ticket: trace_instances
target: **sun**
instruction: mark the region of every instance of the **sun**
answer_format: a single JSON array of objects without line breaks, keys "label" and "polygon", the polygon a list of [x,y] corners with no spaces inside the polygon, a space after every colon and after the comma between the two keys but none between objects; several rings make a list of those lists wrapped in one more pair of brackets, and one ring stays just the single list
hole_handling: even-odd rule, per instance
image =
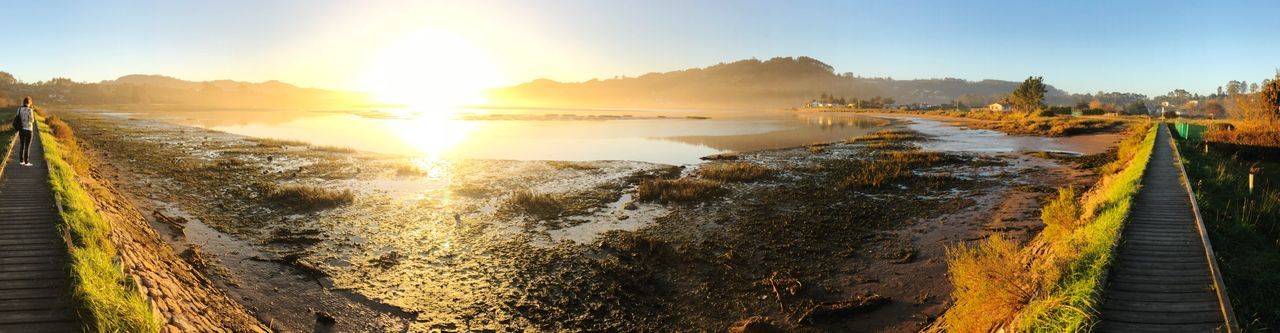
[{"label": "sun", "polygon": [[482,104],[486,103],[485,90],[501,85],[502,75],[488,54],[468,41],[455,35],[435,30],[422,30],[411,34],[387,46],[375,55],[367,69],[363,87],[374,94],[378,102],[390,104],[399,104],[421,109],[429,109]]}]

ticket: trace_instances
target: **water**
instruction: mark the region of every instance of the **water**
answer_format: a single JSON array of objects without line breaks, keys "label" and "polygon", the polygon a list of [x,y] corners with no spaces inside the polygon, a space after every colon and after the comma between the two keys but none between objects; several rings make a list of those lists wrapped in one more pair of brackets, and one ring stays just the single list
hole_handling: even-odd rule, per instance
[{"label": "water", "polygon": [[445,114],[393,109],[331,112],[307,111],[245,111],[237,110],[119,113],[114,116],[154,117],[165,121],[255,137],[297,140],[319,145],[346,147],[372,152],[439,159],[584,160],[627,160],[679,165],[698,163],[700,157],[721,153],[751,151],[797,146],[810,143],[834,141],[869,133],[886,122],[867,118],[773,111],[739,111],[575,109],[461,109]]}]

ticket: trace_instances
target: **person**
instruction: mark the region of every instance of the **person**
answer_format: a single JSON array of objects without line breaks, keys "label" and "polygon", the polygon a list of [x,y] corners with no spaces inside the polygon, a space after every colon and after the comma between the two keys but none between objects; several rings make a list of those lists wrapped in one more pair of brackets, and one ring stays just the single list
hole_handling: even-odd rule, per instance
[{"label": "person", "polygon": [[24,166],[29,166],[33,165],[29,161],[30,144],[31,144],[34,126],[34,116],[33,111],[32,100],[30,96],[23,98],[22,106],[19,108],[15,117],[15,128],[18,132],[19,138],[19,150],[20,164]]}]

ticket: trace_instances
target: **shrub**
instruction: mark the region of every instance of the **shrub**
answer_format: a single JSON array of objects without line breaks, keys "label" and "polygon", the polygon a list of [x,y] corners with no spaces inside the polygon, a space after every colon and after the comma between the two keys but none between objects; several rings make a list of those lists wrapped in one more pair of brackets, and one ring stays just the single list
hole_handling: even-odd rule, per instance
[{"label": "shrub", "polygon": [[1058,189],[1058,196],[1048,201],[1044,206],[1041,213],[1041,219],[1048,227],[1074,229],[1078,223],[1082,213],[1082,209],[1077,198],[1077,189],[1073,186],[1063,187]]},{"label": "shrub", "polygon": [[946,316],[963,319],[946,323],[948,332],[991,332],[1012,318],[1040,292],[1040,284],[1035,281],[1024,261],[1020,248],[1017,244],[1000,234],[996,234],[974,246],[962,245],[947,248],[946,255],[948,263],[949,279],[954,287],[953,295],[956,303],[948,312]]},{"label": "shrub", "polygon": [[637,191],[637,199],[647,201],[674,202],[692,202],[708,198],[715,195],[720,188],[720,183],[716,181],[692,178],[682,178],[678,179],[654,179],[641,182]]},{"label": "shrub", "polygon": [[698,172],[702,178],[721,181],[750,181],[762,178],[770,175],[771,171],[767,168],[756,164],[739,162],[732,162],[728,163],[714,163],[705,165],[700,168]]},{"label": "shrub", "polygon": [[302,210],[315,210],[335,207],[352,203],[354,199],[354,193],[350,190],[332,190],[317,186],[297,184],[278,186],[270,186],[265,197],[274,203]]},{"label": "shrub", "polygon": [[1044,109],[1037,109],[1037,110],[1031,113],[1030,116],[1033,117],[1052,117],[1056,115],[1051,111]]}]

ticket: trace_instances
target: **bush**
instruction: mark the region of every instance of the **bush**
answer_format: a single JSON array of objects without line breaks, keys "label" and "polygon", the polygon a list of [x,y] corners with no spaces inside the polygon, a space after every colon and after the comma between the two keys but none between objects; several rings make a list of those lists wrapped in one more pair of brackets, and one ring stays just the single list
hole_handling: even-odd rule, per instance
[{"label": "bush", "polygon": [[1044,206],[1041,213],[1042,220],[1048,227],[1059,228],[1074,229],[1079,221],[1082,213],[1082,209],[1080,203],[1077,198],[1077,189],[1073,186],[1063,187],[1058,189],[1058,196],[1048,201]]},{"label": "bush", "polygon": [[991,332],[1012,318],[1036,296],[1040,293],[1040,284],[1035,281],[1024,261],[1020,248],[1017,244],[1000,234],[996,234],[974,246],[962,245],[947,248],[948,277],[954,287],[953,296],[956,302],[947,313],[948,317],[964,319],[946,323],[948,332]]},{"label": "bush", "polygon": [[1044,109],[1037,109],[1037,110],[1031,113],[1030,116],[1033,117],[1052,117],[1056,115],[1051,111]]}]

